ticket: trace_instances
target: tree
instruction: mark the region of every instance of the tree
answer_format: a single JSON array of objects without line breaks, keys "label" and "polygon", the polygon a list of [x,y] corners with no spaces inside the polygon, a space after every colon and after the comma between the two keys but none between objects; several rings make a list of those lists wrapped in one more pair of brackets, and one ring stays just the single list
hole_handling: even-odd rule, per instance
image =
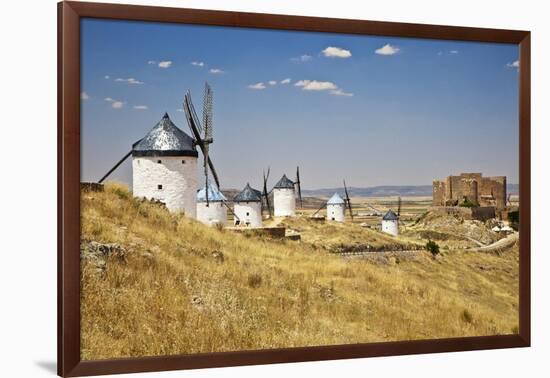
[{"label": "tree", "polygon": [[440,249],[438,244],[430,239],[426,244],[425,246],[426,250],[430,252],[434,258],[440,253]]}]

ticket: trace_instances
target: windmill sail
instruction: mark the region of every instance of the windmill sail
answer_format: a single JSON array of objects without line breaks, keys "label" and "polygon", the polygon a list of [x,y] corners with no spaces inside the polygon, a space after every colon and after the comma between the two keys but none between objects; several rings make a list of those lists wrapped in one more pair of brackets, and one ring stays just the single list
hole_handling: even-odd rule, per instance
[{"label": "windmill sail", "polygon": [[296,175],[296,179],[295,184],[297,187],[299,200],[300,204],[300,208],[303,208],[303,205],[301,191],[301,185],[299,171],[299,166],[297,166]]},{"label": "windmill sail", "polygon": [[263,191],[262,195],[265,199],[265,203],[270,217],[272,216],[272,212],[269,199],[269,194],[267,188],[267,183],[270,173],[270,169],[268,166],[267,174],[267,176],[264,170],[263,175]]},{"label": "windmill sail", "polygon": [[[196,143],[202,151],[205,161],[214,180],[218,188],[220,187],[219,179],[213,164],[212,160],[208,154],[208,143],[203,136],[203,128],[197,116],[191,99],[191,95],[189,91],[185,94],[183,106],[187,121]],[[211,123],[211,117],[210,119],[210,125]]]},{"label": "windmill sail", "polygon": [[346,184],[344,179],[344,186],[345,194],[346,198],[345,199],[347,206],[352,222],[353,222],[353,214],[351,204],[351,202]]}]

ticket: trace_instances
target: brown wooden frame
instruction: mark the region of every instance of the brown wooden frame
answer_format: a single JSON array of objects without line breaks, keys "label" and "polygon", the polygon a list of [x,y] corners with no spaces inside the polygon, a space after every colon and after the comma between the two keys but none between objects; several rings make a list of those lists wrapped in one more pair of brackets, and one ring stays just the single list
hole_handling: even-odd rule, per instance
[{"label": "brown wooden frame", "polygon": [[[353,20],[202,10],[77,2],[63,2],[58,4],[58,375],[63,376],[77,376],[244,365],[428,353],[518,347],[530,347],[530,83],[530,31],[520,31]],[[83,17],[226,26],[373,35],[518,44],[520,49],[519,88],[519,113],[520,199],[519,335],[509,335],[326,346],[152,357],[86,361],[80,360],[80,263],[79,259],[80,225],[80,21]]]}]

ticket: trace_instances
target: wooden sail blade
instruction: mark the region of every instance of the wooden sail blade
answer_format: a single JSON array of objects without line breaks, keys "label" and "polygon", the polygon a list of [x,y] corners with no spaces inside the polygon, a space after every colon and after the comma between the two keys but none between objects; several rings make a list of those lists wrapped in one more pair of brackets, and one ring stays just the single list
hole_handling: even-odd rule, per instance
[{"label": "wooden sail blade", "polygon": [[130,151],[119,161],[97,182],[100,184],[113,172],[132,154],[132,151]]}]

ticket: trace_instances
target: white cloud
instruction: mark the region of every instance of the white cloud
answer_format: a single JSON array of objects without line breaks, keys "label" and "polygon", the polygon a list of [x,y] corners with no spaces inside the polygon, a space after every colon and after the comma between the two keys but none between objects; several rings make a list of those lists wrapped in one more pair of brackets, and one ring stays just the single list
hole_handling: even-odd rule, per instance
[{"label": "white cloud", "polygon": [[171,61],[161,61],[158,63],[158,67],[161,68],[167,68],[171,67],[171,66],[173,62]]},{"label": "white cloud", "polygon": [[212,74],[220,74],[224,73],[224,71],[218,68],[212,68],[208,71]]},{"label": "white cloud", "polygon": [[279,82],[282,84],[288,84],[292,81],[291,80],[290,78],[287,78]]},{"label": "white cloud", "polygon": [[126,103],[118,100],[116,100],[110,97],[107,97],[103,99],[106,100],[104,101],[111,103],[112,108],[117,109],[121,109],[125,104]]},{"label": "white cloud", "polygon": [[138,80],[134,78],[126,78],[128,79],[122,78],[118,78],[114,80],[117,82],[123,82],[132,85],[139,85],[144,84],[143,82]]},{"label": "white cloud", "polygon": [[150,65],[156,65],[157,63],[157,61],[151,60],[150,59],[147,63]]},{"label": "white cloud", "polygon": [[195,61],[191,62],[191,65],[195,66],[202,67],[206,64],[205,63],[201,61]]},{"label": "white cloud", "polygon": [[113,101],[112,104],[112,108],[117,109],[121,109],[125,104],[124,102],[120,101]]},{"label": "white cloud", "polygon": [[88,100],[90,98],[88,94],[84,91],[82,91],[80,96],[81,100]]},{"label": "white cloud", "polygon": [[105,75],[104,78],[105,79],[107,80],[111,78],[110,77],[109,75]]},{"label": "white cloud", "polygon": [[278,82],[274,80],[270,80],[269,82],[268,80],[268,84],[272,86],[275,86],[277,83]]},{"label": "white cloud", "polygon": [[179,112],[184,112],[184,109],[180,108],[179,108],[175,110]]},{"label": "white cloud", "polygon": [[516,61],[509,63],[508,62],[506,66],[509,68],[515,68],[519,70],[520,64],[519,60],[516,60]]},{"label": "white cloud", "polygon": [[390,44],[387,44],[380,48],[375,50],[375,53],[381,55],[393,55],[399,52],[401,50],[396,46],[394,46]]},{"label": "white cloud", "polygon": [[347,58],[351,57],[352,55],[350,51],[337,47],[329,46],[322,51],[325,57]]},{"label": "white cloud", "polygon": [[326,81],[308,80],[300,80],[294,84],[295,86],[302,87],[303,90],[314,91],[335,90],[339,89],[338,88],[334,83]]},{"label": "white cloud", "polygon": [[457,50],[452,50],[451,49],[450,54],[457,54],[460,52]]},{"label": "white cloud", "polygon": [[443,52],[440,51],[436,54],[439,56],[443,55]]},{"label": "white cloud", "polygon": [[338,96],[344,96],[349,97],[353,96],[353,93],[345,92],[341,89],[338,89],[330,91],[330,94]]},{"label": "white cloud", "polygon": [[266,88],[265,84],[263,82],[259,82],[259,83],[248,85],[248,88],[251,89],[261,90]]},{"label": "white cloud", "polygon": [[312,59],[312,56],[305,54],[300,56],[291,58],[291,61],[298,63],[303,63],[308,61]]},{"label": "white cloud", "polygon": [[148,108],[148,106],[144,105],[137,105],[133,106],[134,109],[139,110],[147,110]]}]

